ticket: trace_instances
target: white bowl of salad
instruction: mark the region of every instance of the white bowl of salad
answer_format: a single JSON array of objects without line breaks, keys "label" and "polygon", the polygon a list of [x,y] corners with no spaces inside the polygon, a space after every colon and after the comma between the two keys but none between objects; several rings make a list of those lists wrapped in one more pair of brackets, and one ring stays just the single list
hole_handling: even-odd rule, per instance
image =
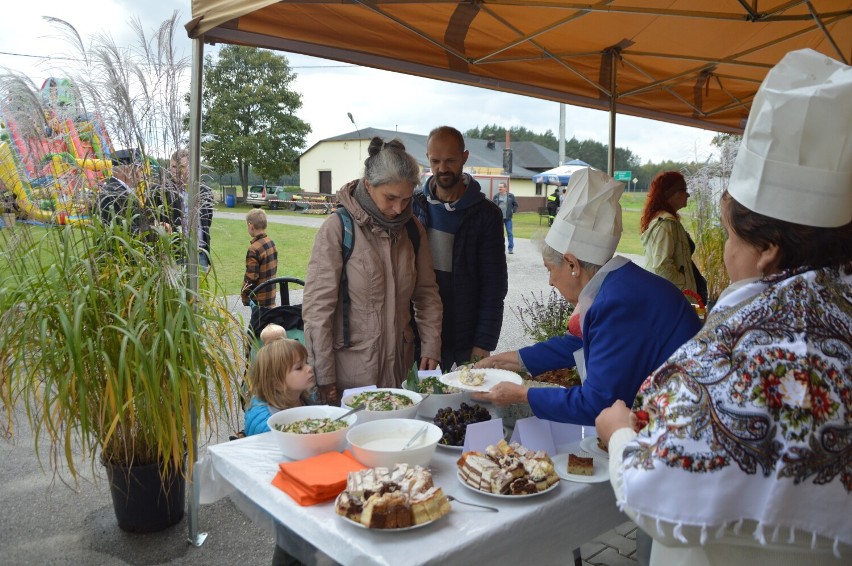
[{"label": "white bowl of salad", "polygon": [[358,424],[381,419],[400,418],[415,419],[419,406],[424,397],[418,393],[403,389],[387,388],[376,388],[378,389],[364,391],[344,397],[341,401],[341,406],[346,409],[350,409],[361,403],[366,403],[366,408],[358,412],[359,417]]},{"label": "white bowl of salad", "polygon": [[342,451],[346,446],[346,434],[358,419],[358,413],[350,415],[336,422],[331,422],[347,412],[347,408],[323,405],[290,408],[280,411],[270,416],[267,422],[285,457],[294,460],[299,460],[332,451]]},{"label": "white bowl of salad", "polygon": [[424,396],[428,393],[432,394],[420,403],[417,414],[422,417],[431,419],[435,417],[439,409],[448,408],[455,410],[460,409],[462,402],[471,402],[471,393],[457,389],[442,383],[437,376],[418,378],[411,377],[417,380],[417,384],[412,384],[411,379],[405,381],[402,385],[404,389],[417,392]]}]

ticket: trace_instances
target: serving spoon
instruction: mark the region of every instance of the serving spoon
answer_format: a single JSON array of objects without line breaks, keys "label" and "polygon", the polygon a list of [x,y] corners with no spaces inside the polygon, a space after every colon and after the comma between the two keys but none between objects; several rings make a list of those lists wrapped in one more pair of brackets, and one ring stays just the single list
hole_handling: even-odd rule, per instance
[{"label": "serving spoon", "polygon": [[[362,403],[353,407],[348,411],[333,420],[329,421],[329,424],[343,419],[348,416],[365,408],[366,404]],[[324,425],[320,422],[312,429],[310,433],[319,429]]]},{"label": "serving spoon", "polygon": [[340,420],[354,413],[364,409],[367,405],[365,403],[361,403],[349,409],[350,410],[336,418],[330,422],[335,422]]},{"label": "serving spoon", "polygon": [[446,499],[460,504],[472,506],[477,507],[491,511],[495,512],[499,512],[498,508],[468,502],[459,500],[451,495],[445,495]]},{"label": "serving spoon", "polygon": [[426,432],[428,428],[428,424],[424,424],[424,426],[404,445],[401,450],[402,451],[406,450],[413,445],[413,443],[417,440]]}]

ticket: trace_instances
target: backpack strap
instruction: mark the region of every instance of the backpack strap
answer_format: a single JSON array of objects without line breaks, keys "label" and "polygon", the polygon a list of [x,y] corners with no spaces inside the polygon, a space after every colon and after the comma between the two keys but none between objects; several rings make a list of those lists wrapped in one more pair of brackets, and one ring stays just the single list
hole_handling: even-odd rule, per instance
[{"label": "backpack strap", "polygon": [[346,264],[351,256],[354,243],[354,231],[353,220],[349,212],[343,206],[338,206],[335,212],[340,220],[343,228],[342,241],[342,258],[343,262],[342,266],[340,282],[342,308],[343,326],[343,348],[349,348],[351,344],[349,328],[349,312],[351,302],[348,289],[348,280],[346,272]]},{"label": "backpack strap", "polygon": [[406,222],[405,227],[407,231],[409,239],[412,243],[416,257],[419,251],[420,239],[420,234],[417,226],[413,216]]},{"label": "backpack strap", "polygon": [[[354,244],[354,229],[353,220],[349,212],[343,206],[338,206],[335,212],[339,218],[343,227],[342,242],[342,255],[343,263],[341,273],[340,284],[343,330],[343,347],[348,349],[351,345],[349,322],[349,313],[351,301],[348,289],[348,280],[346,272],[346,264],[351,256]],[[420,240],[420,233],[413,216],[405,225],[409,239],[412,243],[416,257],[419,250]]]}]

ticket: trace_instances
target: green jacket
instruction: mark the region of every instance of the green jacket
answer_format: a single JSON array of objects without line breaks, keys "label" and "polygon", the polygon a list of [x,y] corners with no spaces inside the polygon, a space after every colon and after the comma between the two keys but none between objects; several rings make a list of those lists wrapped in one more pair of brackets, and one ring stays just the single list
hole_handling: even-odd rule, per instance
[{"label": "green jacket", "polygon": [[697,287],[695,278],[692,268],[691,252],[687,233],[682,224],[671,213],[663,212],[650,223],[645,232],[641,234],[641,241],[644,247],[645,263],[646,269],[668,280],[682,290],[690,290],[697,293]]}]

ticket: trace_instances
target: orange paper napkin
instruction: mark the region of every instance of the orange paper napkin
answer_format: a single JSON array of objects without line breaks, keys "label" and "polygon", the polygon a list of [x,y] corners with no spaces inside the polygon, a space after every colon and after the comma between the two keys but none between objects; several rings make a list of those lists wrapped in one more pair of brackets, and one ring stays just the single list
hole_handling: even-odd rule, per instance
[{"label": "orange paper napkin", "polygon": [[271,483],[289,495],[301,506],[308,506],[327,501],[334,498],[345,489],[349,472],[365,469],[348,451],[344,453],[334,452],[326,453],[299,461],[279,464],[279,471]]}]

